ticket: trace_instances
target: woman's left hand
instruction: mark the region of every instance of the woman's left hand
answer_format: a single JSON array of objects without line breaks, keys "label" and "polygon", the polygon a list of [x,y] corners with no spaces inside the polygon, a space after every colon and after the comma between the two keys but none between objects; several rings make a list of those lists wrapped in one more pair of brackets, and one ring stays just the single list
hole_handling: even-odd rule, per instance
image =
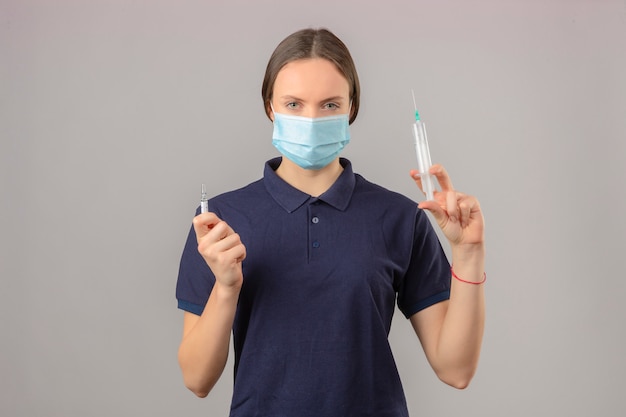
[{"label": "woman's left hand", "polygon": [[[474,197],[454,190],[449,175],[442,165],[436,164],[431,167],[429,172],[437,178],[442,191],[434,191],[434,201],[422,201],[417,207],[430,211],[452,246],[479,245],[484,244],[484,220],[478,200]],[[411,169],[410,174],[423,193],[422,183],[418,171]]]}]

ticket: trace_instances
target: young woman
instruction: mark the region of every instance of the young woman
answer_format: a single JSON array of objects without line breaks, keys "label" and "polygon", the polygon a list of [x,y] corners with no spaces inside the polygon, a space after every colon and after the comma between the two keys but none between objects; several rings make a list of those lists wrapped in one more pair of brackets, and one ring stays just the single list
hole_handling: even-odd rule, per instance
[{"label": "young woman", "polygon": [[[411,322],[431,366],[442,381],[460,389],[468,386],[477,366],[484,327],[484,256],[483,219],[478,200],[455,190],[443,166],[436,165],[431,168],[441,187],[434,200],[416,204],[407,198],[376,185],[353,172],[350,161],[338,156],[350,139],[349,124],[355,120],[359,107],[359,81],[349,50],[330,31],[308,29],[294,33],[278,45],[268,64],[262,89],[265,111],[274,124],[273,143],[283,156],[267,161],[263,178],[243,188],[212,198],[207,213],[197,214],[182,256],[177,289],[178,306],[185,311],[179,361],[186,386],[201,398],[207,395],[221,375],[228,357],[231,331],[234,337],[235,379],[230,416],[408,416],[406,401],[387,338],[396,303]],[[423,210],[430,210],[452,247],[452,269]],[[409,173],[421,189],[416,170]]]}]

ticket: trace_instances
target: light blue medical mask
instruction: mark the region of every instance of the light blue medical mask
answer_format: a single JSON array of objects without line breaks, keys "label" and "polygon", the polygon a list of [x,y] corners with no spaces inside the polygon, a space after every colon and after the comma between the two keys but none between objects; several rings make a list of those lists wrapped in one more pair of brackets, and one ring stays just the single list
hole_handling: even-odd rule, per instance
[{"label": "light blue medical mask", "polygon": [[318,170],[326,166],[335,159],[350,140],[349,123],[348,114],[335,115],[326,117],[312,118],[282,114],[274,112],[273,144],[279,151],[283,155],[304,169]]}]

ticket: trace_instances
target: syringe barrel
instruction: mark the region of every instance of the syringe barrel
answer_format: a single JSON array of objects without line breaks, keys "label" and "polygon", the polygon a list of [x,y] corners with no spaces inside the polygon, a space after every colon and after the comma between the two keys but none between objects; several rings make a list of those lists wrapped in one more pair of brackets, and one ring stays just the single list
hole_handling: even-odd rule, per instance
[{"label": "syringe barrel", "polygon": [[205,213],[208,212],[208,201],[206,192],[206,188],[205,184],[202,184],[201,189],[200,210],[201,213]]},{"label": "syringe barrel", "polygon": [[432,164],[429,150],[425,124],[418,119],[413,125],[413,129],[418,167],[421,179],[423,191],[424,191],[428,200],[434,200],[434,186],[432,176],[428,173]]}]

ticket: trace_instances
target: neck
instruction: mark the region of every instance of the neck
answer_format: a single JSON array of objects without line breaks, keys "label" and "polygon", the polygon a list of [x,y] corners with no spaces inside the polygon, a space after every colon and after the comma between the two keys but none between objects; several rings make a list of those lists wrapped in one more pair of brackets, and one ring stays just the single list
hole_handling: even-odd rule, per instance
[{"label": "neck", "polygon": [[286,182],[295,188],[314,197],[318,197],[330,188],[341,174],[343,172],[343,168],[339,162],[339,158],[337,158],[327,166],[319,170],[308,170],[302,168],[285,157],[283,157],[281,164],[276,170],[277,175]]}]

